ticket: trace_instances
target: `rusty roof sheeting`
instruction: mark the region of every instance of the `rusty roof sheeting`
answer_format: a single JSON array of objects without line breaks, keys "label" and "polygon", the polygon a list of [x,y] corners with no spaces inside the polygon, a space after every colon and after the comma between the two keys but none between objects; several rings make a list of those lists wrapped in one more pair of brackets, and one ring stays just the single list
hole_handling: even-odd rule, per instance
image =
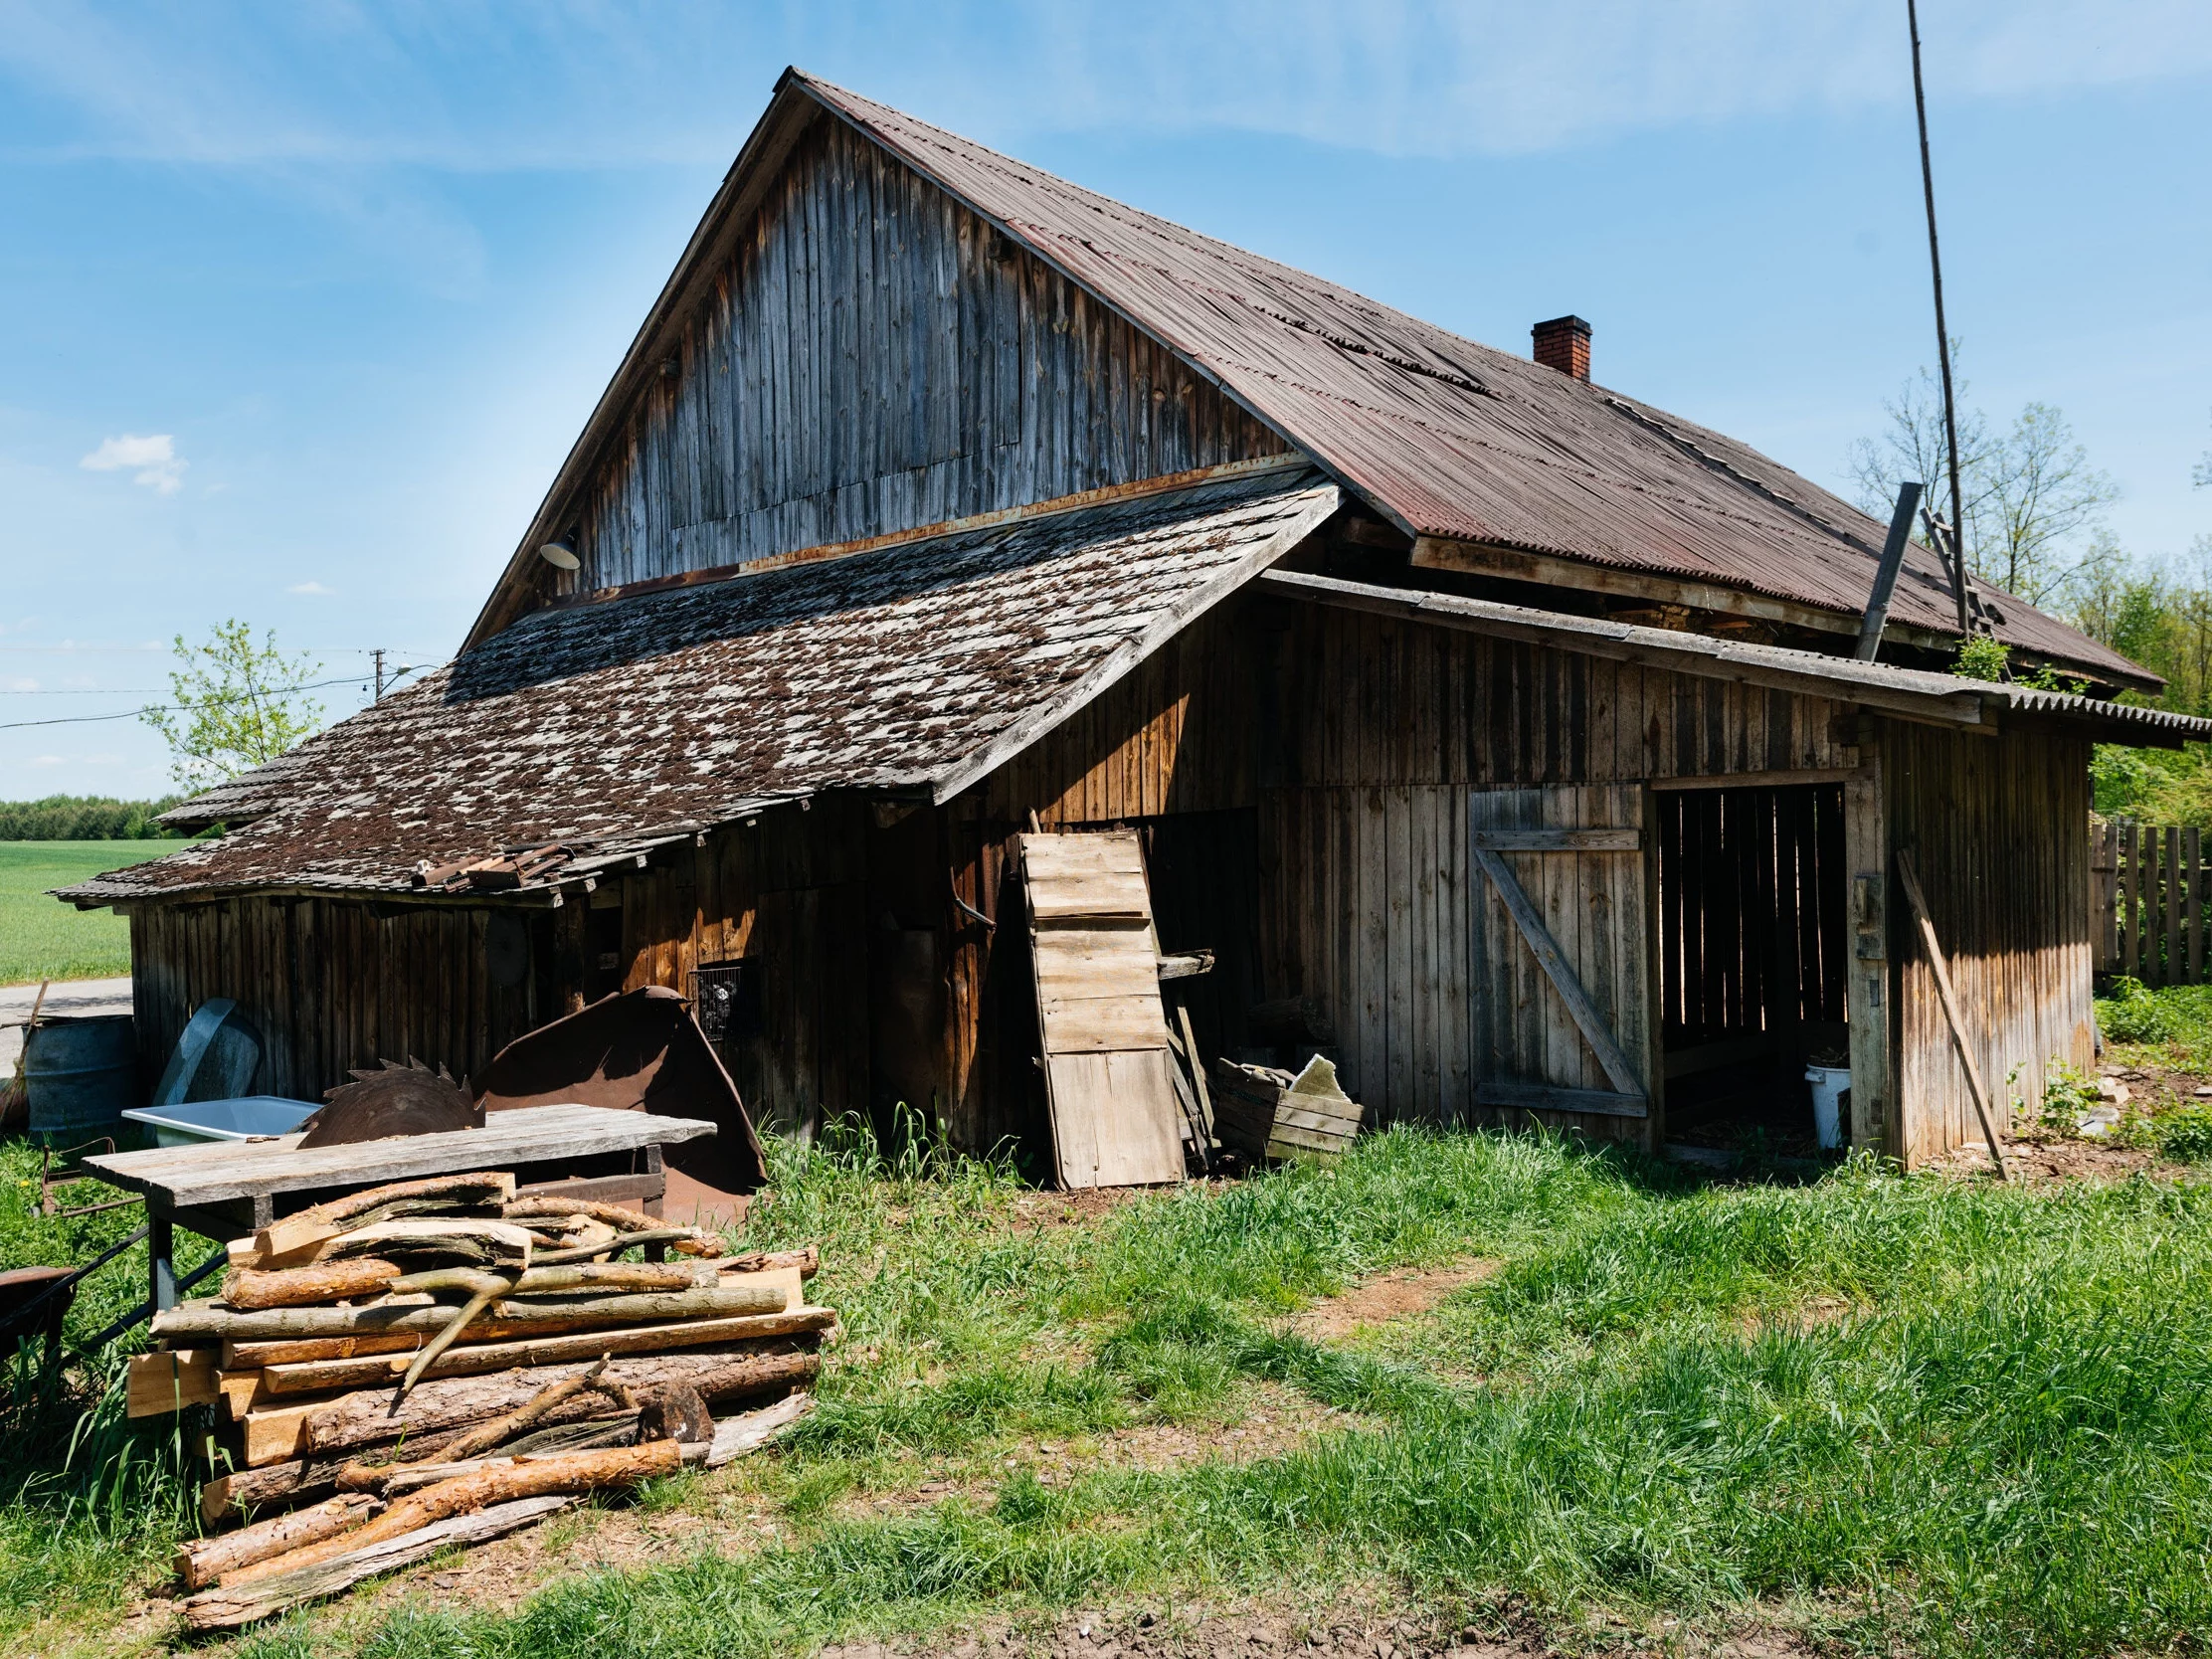
[{"label": "rusty roof sheeting", "polygon": [[[1888,526],[1747,446],[1604,389],[1460,337],[1312,276],[1131,208],[820,80],[793,72],[787,79],[1007,230],[1183,354],[1415,534],[1484,543],[1724,586],[1855,617],[1863,611]],[[2007,643],[2138,687],[2163,682],[2076,630],[1982,584],[2003,619],[1997,632]],[[1890,613],[1893,623],[1955,635],[1955,604],[1933,552],[1912,547]]]},{"label": "rusty roof sheeting", "polygon": [[572,857],[555,878],[773,805],[838,788],[947,791],[1085,702],[1181,627],[1292,547],[1340,505],[1340,490],[1309,469],[1263,474],[997,526],[833,561],[530,615],[416,686],[390,696],[219,793],[213,806],[254,821],[219,838],[62,890],[63,898],[101,904],[201,890],[300,887],[367,893],[408,891],[418,865],[560,843]]},{"label": "rusty roof sheeting", "polygon": [[1743,677],[1739,670],[1762,670],[1800,682],[1794,689],[1820,691],[1839,700],[1900,709],[1957,709],[1962,702],[1968,720],[1978,719],[1978,707],[2047,717],[2092,729],[2099,740],[2179,748],[2184,741],[2212,741],[2212,719],[2004,682],[1994,682],[1825,653],[1558,613],[1527,606],[1347,580],[1301,572],[1269,572],[1258,580],[1256,591],[1522,638],[1534,637],[1567,650],[1606,652],[1608,645],[1632,646],[1668,659],[1679,671],[1723,678]]}]

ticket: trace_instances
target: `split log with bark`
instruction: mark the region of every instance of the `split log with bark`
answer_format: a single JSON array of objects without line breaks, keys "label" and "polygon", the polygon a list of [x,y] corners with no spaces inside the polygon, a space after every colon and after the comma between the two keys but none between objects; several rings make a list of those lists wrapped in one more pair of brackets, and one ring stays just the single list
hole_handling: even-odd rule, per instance
[{"label": "split log with bark", "polygon": [[525,1499],[443,1521],[405,1536],[353,1550],[332,1559],[236,1588],[217,1588],[184,1600],[180,1608],[187,1627],[197,1633],[238,1628],[303,1603],[336,1594],[362,1580],[409,1566],[449,1548],[482,1542],[535,1523],[570,1506],[577,1500],[566,1495]]},{"label": "split log with bark", "polygon": [[383,1506],[381,1499],[365,1493],[347,1493],[311,1507],[276,1516],[233,1532],[187,1541],[177,1548],[174,1566],[183,1588],[197,1590],[215,1582],[228,1572],[339,1536],[374,1518]]},{"label": "split log with bark", "polygon": [[[183,1302],[154,1316],[154,1337],[177,1343],[235,1342],[401,1335],[433,1336],[451,1322],[453,1307],[413,1302],[237,1311],[214,1299]],[[491,1306],[492,1325],[582,1327],[782,1312],[787,1298],[780,1289],[725,1282],[706,1290],[625,1293],[597,1297],[555,1296],[501,1298]]]},{"label": "split log with bark", "polygon": [[[312,1454],[475,1424],[522,1406],[539,1387],[588,1369],[581,1365],[565,1368],[545,1367],[531,1373],[458,1378],[423,1382],[402,1400],[396,1387],[364,1390],[307,1409],[300,1432],[304,1452]],[[689,1382],[709,1402],[810,1383],[820,1371],[820,1357],[808,1352],[718,1353],[643,1356],[615,1361],[605,1375],[642,1395],[673,1382]],[[595,1400],[580,1397],[553,1408],[552,1421],[566,1421],[602,1410]]]}]

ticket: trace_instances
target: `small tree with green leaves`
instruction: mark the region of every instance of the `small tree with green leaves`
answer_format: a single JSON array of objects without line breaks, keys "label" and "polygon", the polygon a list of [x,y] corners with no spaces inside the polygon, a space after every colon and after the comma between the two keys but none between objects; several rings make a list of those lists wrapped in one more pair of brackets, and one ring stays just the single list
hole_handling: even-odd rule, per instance
[{"label": "small tree with green leaves", "polygon": [[235,778],[279,756],[319,729],[325,714],[320,704],[299,695],[322,665],[305,652],[289,657],[279,650],[273,629],[257,645],[250,627],[233,619],[215,627],[204,644],[189,646],[181,634],[174,639],[174,653],[181,665],[170,673],[173,707],[148,707],[139,718],[164,738],[172,754],[172,777],[188,791],[200,791]]}]

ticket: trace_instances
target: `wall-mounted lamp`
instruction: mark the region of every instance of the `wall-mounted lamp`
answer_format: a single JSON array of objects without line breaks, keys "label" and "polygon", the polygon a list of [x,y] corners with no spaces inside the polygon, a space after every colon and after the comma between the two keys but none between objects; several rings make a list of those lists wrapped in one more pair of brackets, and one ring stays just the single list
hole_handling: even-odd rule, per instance
[{"label": "wall-mounted lamp", "polygon": [[563,541],[555,540],[542,545],[539,550],[540,556],[548,563],[563,571],[577,571],[580,567],[580,560],[573,548]]}]

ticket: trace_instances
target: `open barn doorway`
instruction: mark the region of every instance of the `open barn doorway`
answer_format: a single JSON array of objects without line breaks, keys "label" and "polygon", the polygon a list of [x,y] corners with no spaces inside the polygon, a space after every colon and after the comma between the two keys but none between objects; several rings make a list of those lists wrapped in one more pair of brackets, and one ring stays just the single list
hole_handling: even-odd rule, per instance
[{"label": "open barn doorway", "polygon": [[1845,993],[1848,964],[1843,791],[1839,783],[1771,787],[1660,788],[1654,794],[1659,893],[1659,984],[1666,1143],[1683,1152],[1811,1156],[1819,1150],[1808,1064],[1847,1065]]}]

